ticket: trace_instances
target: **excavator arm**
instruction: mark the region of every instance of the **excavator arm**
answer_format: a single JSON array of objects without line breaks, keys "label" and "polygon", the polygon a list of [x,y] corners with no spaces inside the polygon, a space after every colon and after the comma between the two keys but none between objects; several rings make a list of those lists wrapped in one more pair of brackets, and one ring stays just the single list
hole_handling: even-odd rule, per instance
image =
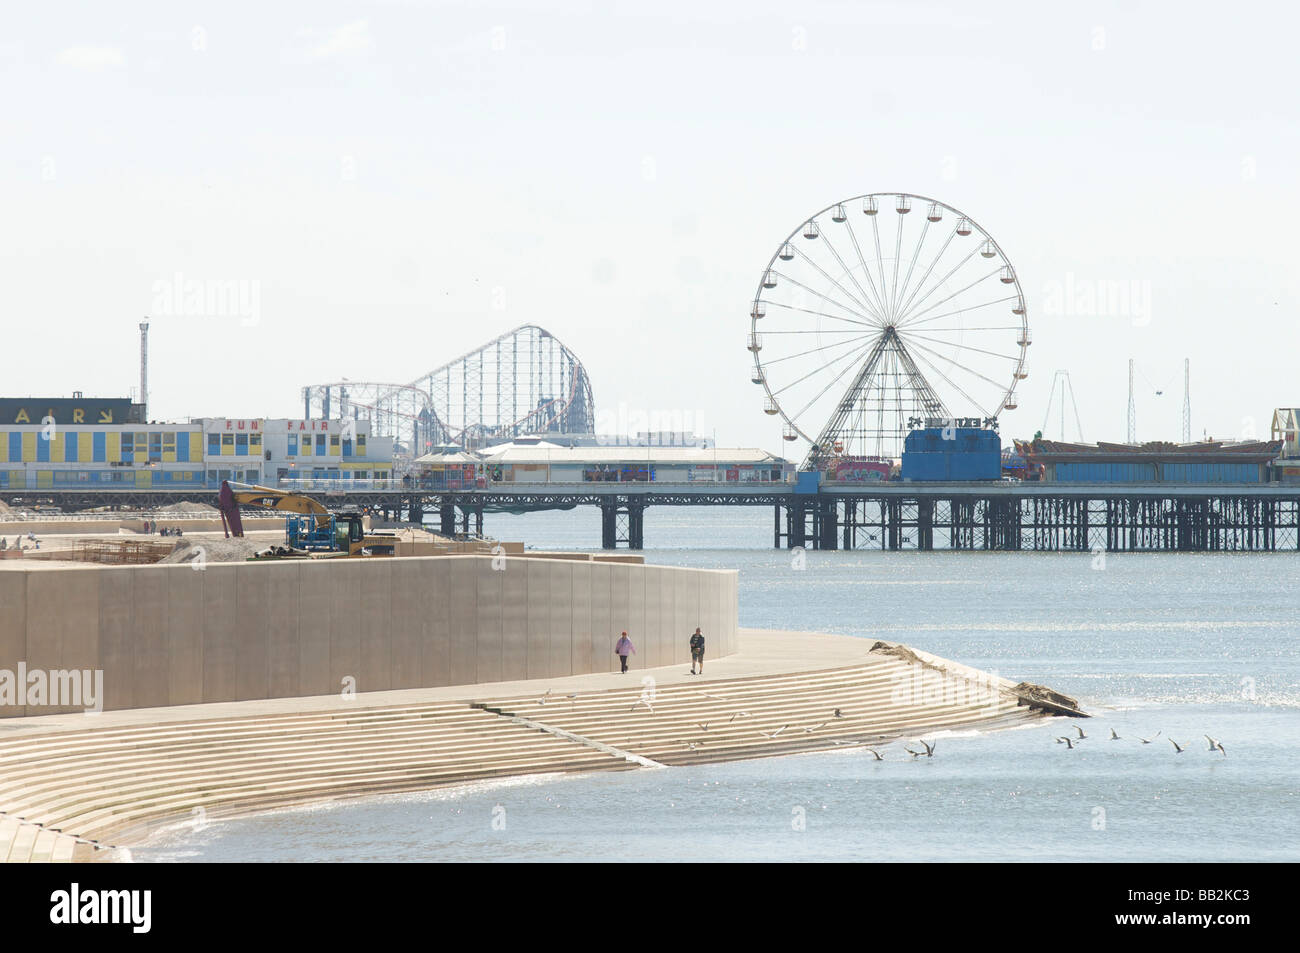
[{"label": "excavator arm", "polygon": [[318,501],[306,496],[266,487],[223,481],[218,496],[218,507],[221,513],[226,536],[243,537],[243,531],[239,506],[245,506],[311,516],[315,517],[318,528],[327,527],[331,517],[328,509]]}]

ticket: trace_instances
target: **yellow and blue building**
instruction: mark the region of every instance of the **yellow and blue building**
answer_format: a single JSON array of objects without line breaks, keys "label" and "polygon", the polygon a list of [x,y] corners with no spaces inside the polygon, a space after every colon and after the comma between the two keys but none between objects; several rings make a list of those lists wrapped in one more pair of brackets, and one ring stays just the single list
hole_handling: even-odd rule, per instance
[{"label": "yellow and blue building", "polygon": [[366,481],[391,479],[393,466],[393,439],[371,436],[367,421],[296,420],[284,418],[198,418],[185,423],[144,422],[142,408],[128,400],[79,402],[75,399],[0,401],[0,490],[79,489],[85,490],[218,488],[222,480],[271,485],[293,480]]}]

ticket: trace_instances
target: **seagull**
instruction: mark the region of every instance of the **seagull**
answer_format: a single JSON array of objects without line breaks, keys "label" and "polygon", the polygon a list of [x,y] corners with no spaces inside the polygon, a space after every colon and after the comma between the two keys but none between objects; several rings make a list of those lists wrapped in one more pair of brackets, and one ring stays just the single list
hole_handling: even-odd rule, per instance
[{"label": "seagull", "polygon": [[1179,746],[1177,742],[1171,738],[1167,740],[1169,740],[1176,750],[1177,753],[1182,753],[1185,749],[1181,746]]},{"label": "seagull", "polygon": [[1073,742],[1074,741],[1067,736],[1056,738],[1057,743],[1065,743],[1067,746],[1067,748],[1072,750],[1074,746]]},{"label": "seagull", "polygon": [[1078,740],[1085,739],[1087,736],[1083,730],[1077,723],[1074,727],[1078,734]]},{"label": "seagull", "polygon": [[633,705],[629,711],[634,711],[642,705],[645,705],[651,713],[655,713],[652,704],[647,700],[643,698]]},{"label": "seagull", "polygon": [[732,722],[738,717],[746,717],[750,716],[750,713],[746,711],[734,712],[728,720],[728,724]]},{"label": "seagull", "polygon": [[836,718],[841,718],[846,717],[840,708],[835,708],[832,715]]},{"label": "seagull", "polygon": [[919,757],[925,752],[919,752],[915,751],[905,746],[904,750],[915,758]]},{"label": "seagull", "polygon": [[541,705],[545,705],[548,699],[551,694],[551,690],[549,688],[539,700],[538,698],[537,704]]},{"label": "seagull", "polygon": [[565,696],[570,699],[575,699],[579,697],[577,693],[572,693]]},{"label": "seagull", "polygon": [[705,722],[703,723],[697,723],[697,727],[701,728],[704,732],[709,730],[709,722]]},{"label": "seagull", "polygon": [[718,696],[716,696],[701,692],[702,697],[709,698],[715,700],[726,700],[728,699]]},{"label": "seagull", "polygon": [[1209,751],[1213,753],[1216,749],[1226,757],[1226,752],[1221,743],[1206,734],[1205,736],[1209,744]]},{"label": "seagull", "polygon": [[876,761],[883,761],[883,758],[878,752],[871,748],[866,748],[865,750],[871,753],[874,757]]},{"label": "seagull", "polygon": [[933,743],[928,743],[921,739],[920,742],[924,746],[927,757],[933,757],[933,753],[937,742]]},{"label": "seagull", "polygon": [[827,722],[823,722],[815,726],[808,727],[804,727],[805,733],[810,733],[824,727]]},{"label": "seagull", "polygon": [[1156,738],[1160,736],[1161,732],[1157,731],[1156,735],[1153,735],[1152,739],[1148,739],[1139,737],[1139,740],[1144,744],[1150,744]]},{"label": "seagull", "polygon": [[1110,730],[1110,734],[1111,736],[1109,740],[1122,740],[1118,735],[1113,727]]},{"label": "seagull", "polygon": [[760,731],[761,734],[770,739],[774,739],[783,731],[788,727],[788,724],[782,726],[769,734],[769,733]]},{"label": "seagull", "polygon": [[686,747],[691,750],[695,750],[702,747],[702,743],[690,742],[685,742]]}]

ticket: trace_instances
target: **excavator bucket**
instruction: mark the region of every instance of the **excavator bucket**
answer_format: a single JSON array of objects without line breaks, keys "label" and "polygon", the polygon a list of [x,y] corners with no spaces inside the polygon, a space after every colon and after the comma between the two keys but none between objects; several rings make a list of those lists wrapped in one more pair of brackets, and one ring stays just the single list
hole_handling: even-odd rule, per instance
[{"label": "excavator bucket", "polygon": [[226,538],[233,536],[242,538],[244,535],[240,513],[239,506],[227,481],[222,481],[218,497],[218,507],[221,515]]}]

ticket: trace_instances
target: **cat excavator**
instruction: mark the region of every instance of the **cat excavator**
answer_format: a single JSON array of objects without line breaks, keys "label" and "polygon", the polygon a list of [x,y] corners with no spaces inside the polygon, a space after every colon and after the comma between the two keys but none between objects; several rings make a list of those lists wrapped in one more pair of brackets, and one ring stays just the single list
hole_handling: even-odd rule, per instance
[{"label": "cat excavator", "polygon": [[244,537],[240,511],[241,506],[284,512],[289,514],[286,525],[286,546],[274,548],[269,555],[281,557],[304,556],[320,553],[353,557],[394,555],[396,539],[394,535],[366,533],[364,522],[364,514],[354,510],[332,511],[315,499],[304,495],[267,487],[222,481],[218,496],[218,507],[227,537]]}]

